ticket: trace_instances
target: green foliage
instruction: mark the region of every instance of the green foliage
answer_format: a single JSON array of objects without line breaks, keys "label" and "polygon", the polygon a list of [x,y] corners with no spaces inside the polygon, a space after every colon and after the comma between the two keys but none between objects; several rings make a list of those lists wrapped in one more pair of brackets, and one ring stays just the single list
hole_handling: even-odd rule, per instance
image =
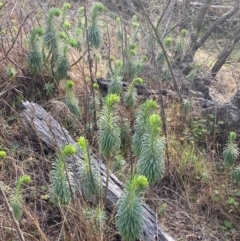
[{"label": "green foliage", "polygon": [[57,155],[57,156],[52,164],[52,168],[50,172],[51,189],[50,192],[50,199],[54,204],[67,205],[71,200],[71,190],[75,191],[74,190],[75,184],[74,186],[73,174],[71,170],[71,166],[67,163],[61,155]]},{"label": "green foliage", "polygon": [[186,38],[188,31],[186,29],[182,29],[179,35],[179,36],[176,41],[176,48],[175,50],[178,56],[179,54],[179,56],[182,55],[185,51],[186,42]]},{"label": "green foliage", "polygon": [[7,153],[4,151],[0,150],[0,158],[3,159],[7,156]]},{"label": "green foliage", "polygon": [[79,104],[78,100],[75,95],[73,91],[74,83],[72,80],[68,80],[66,83],[65,90],[66,91],[65,98],[65,102],[71,112],[72,113],[78,118],[82,117],[81,116],[81,112],[79,108]]},{"label": "green foliage", "polygon": [[184,99],[182,104],[182,108],[185,113],[188,113],[191,107],[191,103],[189,99]]},{"label": "green foliage", "polygon": [[94,233],[99,234],[103,229],[104,231],[104,226],[106,219],[106,214],[104,210],[103,211],[100,207],[94,208],[88,208],[88,207],[83,209],[83,213],[85,217],[89,222]]},{"label": "green foliage", "polygon": [[229,135],[228,141],[224,148],[223,153],[224,161],[224,165],[227,167],[231,167],[233,166],[235,161],[239,155],[239,149],[236,143],[235,144],[236,134],[235,132],[230,132]]},{"label": "green foliage", "polygon": [[81,185],[82,185],[83,189],[87,195],[93,195],[91,194],[101,193],[101,179],[99,171],[95,166],[93,162],[90,157],[88,149],[88,143],[86,139],[84,137],[80,137],[77,142],[83,154],[84,163],[81,162],[77,163],[78,167],[78,171]]},{"label": "green foliage", "polygon": [[91,19],[89,27],[88,35],[90,43],[96,48],[99,48],[100,45],[102,40],[102,35],[100,27],[97,21],[97,18],[104,12],[105,8],[103,4],[99,2],[95,2],[93,6],[91,12]]},{"label": "green foliage", "polygon": [[48,48],[52,53],[53,54],[57,55],[58,49],[58,40],[55,27],[54,18],[54,17],[58,17],[62,14],[61,13],[60,9],[56,8],[51,8],[48,13],[46,21],[46,28],[44,36],[44,41],[46,44],[46,45]]},{"label": "green foliage", "polygon": [[108,91],[111,94],[115,94],[120,95],[122,91],[122,78],[121,74],[122,70],[122,62],[119,60],[117,60],[113,68],[113,74],[110,84],[109,82]]},{"label": "green foliage", "polygon": [[122,195],[118,201],[117,205],[116,224],[117,229],[124,240],[133,241],[140,238],[142,234],[143,230],[143,205],[141,200],[141,196],[144,190],[148,184],[147,177],[139,175],[135,175],[132,179],[128,180]]},{"label": "green foliage", "polygon": [[100,150],[102,154],[106,157],[108,157],[112,154],[119,150],[121,144],[120,133],[119,122],[119,118],[116,111],[115,106],[120,100],[120,97],[115,94],[111,94],[106,96],[105,101],[105,105],[104,105],[100,115],[99,124],[99,130],[98,135]]},{"label": "green foliage", "polygon": [[117,32],[117,36],[118,40],[122,41],[123,39],[123,35],[121,23],[121,19],[118,17],[116,18]]},{"label": "green foliage", "polygon": [[56,66],[55,75],[55,79],[59,81],[68,77],[68,71],[70,71],[70,64],[67,57],[68,51],[68,47],[67,42],[65,45],[62,53],[58,53],[57,61]]},{"label": "green foliage", "polygon": [[13,66],[9,65],[6,70],[6,74],[9,79],[12,79],[16,76],[17,72],[17,71]]},{"label": "green foliage", "polygon": [[169,46],[170,48],[173,42],[173,39],[170,37],[165,37],[163,42],[164,42],[165,47],[169,48]]},{"label": "green foliage", "polygon": [[162,81],[167,81],[171,79],[171,75],[168,67],[166,66],[164,66],[162,72]]},{"label": "green foliage", "polygon": [[239,165],[235,167],[233,173],[234,176],[237,183],[240,183],[240,165]]},{"label": "green foliage", "polygon": [[188,80],[192,80],[195,76],[196,78],[197,72],[198,74],[199,68],[202,66],[198,63],[195,63],[194,67],[193,68],[190,72],[186,77]]},{"label": "green foliage", "polygon": [[22,188],[22,184],[29,184],[31,180],[30,176],[26,175],[22,175],[18,180],[16,184],[16,187],[12,194],[10,198],[10,206],[12,207],[15,218],[18,220],[21,218],[22,214],[22,207],[23,203]]},{"label": "green foliage", "polygon": [[131,107],[132,108],[136,105],[137,97],[137,91],[135,87],[135,85],[140,84],[144,83],[142,82],[144,81],[140,78],[134,78],[130,85],[129,86],[127,91],[125,92],[124,97],[124,102],[126,105]]},{"label": "green foliage", "polygon": [[89,41],[96,49],[99,48],[99,47],[101,43],[101,30],[99,26],[97,25],[92,25],[90,26],[89,27],[89,33],[88,31],[89,37]]},{"label": "green foliage", "polygon": [[165,58],[164,54],[162,50],[161,49],[158,53],[157,60],[160,64],[164,64],[165,62]]},{"label": "green foliage", "polygon": [[118,155],[114,158],[112,166],[112,171],[115,173],[121,171],[122,169],[126,164],[126,162],[122,155]]},{"label": "green foliage", "polygon": [[27,64],[30,70],[33,74],[40,75],[42,71],[43,65],[43,58],[40,46],[39,45],[39,36],[42,36],[44,33],[43,29],[39,27],[34,27],[30,33],[30,37],[28,42],[28,46],[29,48],[28,53],[26,59]]},{"label": "green foliage", "polygon": [[221,229],[226,232],[231,231],[229,232],[234,232],[235,230],[233,223],[230,221],[225,219],[224,221],[224,225],[219,227],[221,228]]},{"label": "green foliage", "polygon": [[159,212],[160,217],[164,217],[166,215],[167,207],[168,207],[167,203],[163,203],[160,207]]},{"label": "green foliage", "polygon": [[52,95],[54,93],[54,89],[55,89],[54,83],[48,82],[44,84],[44,88],[46,91],[48,95]]},{"label": "green foliage", "polygon": [[164,138],[160,137],[160,133],[161,121],[160,116],[156,114],[152,114],[148,119],[145,132],[141,139],[142,144],[141,145],[141,149],[138,162],[137,163],[137,172],[138,174],[146,176],[149,182],[149,184],[153,184],[160,179],[162,179],[164,172],[164,160],[165,146],[165,142]]},{"label": "green foliage", "polygon": [[186,37],[186,36],[188,32],[186,29],[182,29],[180,33],[180,35],[182,38]]},{"label": "green foliage", "polygon": [[67,12],[70,8],[71,10],[71,5],[68,3],[64,3],[62,9],[62,24],[64,25],[65,22],[66,24],[66,18]]},{"label": "green foliage", "polygon": [[61,153],[63,157],[71,156],[75,154],[76,152],[76,148],[71,144],[67,144],[69,145],[66,145],[62,148]]},{"label": "green foliage", "polygon": [[142,138],[146,131],[149,117],[157,107],[157,102],[153,100],[146,100],[140,107],[140,108],[137,114],[135,123],[134,127],[135,131],[133,135],[133,151],[135,155],[139,156],[142,148]]}]

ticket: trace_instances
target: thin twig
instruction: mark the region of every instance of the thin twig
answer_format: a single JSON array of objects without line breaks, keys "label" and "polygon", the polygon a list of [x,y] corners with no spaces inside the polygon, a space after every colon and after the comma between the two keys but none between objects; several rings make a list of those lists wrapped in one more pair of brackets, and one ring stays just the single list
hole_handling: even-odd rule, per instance
[{"label": "thin twig", "polygon": [[156,39],[162,50],[165,58],[167,62],[169,70],[170,70],[173,80],[174,87],[177,92],[179,97],[181,101],[182,102],[183,102],[183,98],[180,92],[175,75],[172,68],[170,61],[164,46],[160,38],[156,28],[155,29],[154,25],[146,11],[143,5],[141,0],[139,1],[140,5],[144,13],[144,14],[148,21],[151,27],[154,32]]},{"label": "thin twig", "polygon": [[86,49],[82,55],[69,67],[72,67],[82,60],[83,56],[84,57],[88,50]]},{"label": "thin twig", "polygon": [[25,241],[25,239],[23,235],[19,226],[19,224],[15,217],[13,213],[12,208],[11,208],[6,196],[1,186],[0,188],[0,192],[3,197],[6,207],[8,213],[13,221],[13,223],[15,227],[20,240],[23,241]]}]

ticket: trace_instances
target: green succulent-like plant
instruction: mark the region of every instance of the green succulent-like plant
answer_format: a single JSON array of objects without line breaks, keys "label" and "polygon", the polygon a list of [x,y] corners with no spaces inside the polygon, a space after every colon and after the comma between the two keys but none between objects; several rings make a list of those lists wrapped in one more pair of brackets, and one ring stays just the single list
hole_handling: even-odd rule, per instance
[{"label": "green succulent-like plant", "polygon": [[40,52],[39,40],[39,36],[42,36],[44,33],[43,29],[39,27],[36,27],[35,29],[34,27],[30,33],[29,41],[28,42],[28,46],[29,48],[26,60],[27,64],[29,68],[32,73],[37,75],[41,74],[43,66],[43,58],[41,50]]},{"label": "green succulent-like plant", "polygon": [[79,104],[78,100],[75,95],[73,91],[74,86],[74,82],[72,80],[68,80],[66,83],[65,90],[66,91],[65,98],[65,102],[71,112],[72,113],[78,118],[82,117],[81,116],[81,112],[79,108]]},{"label": "green succulent-like plant", "polygon": [[192,80],[195,76],[196,77],[197,74],[201,66],[199,63],[195,63],[195,66],[194,64],[193,68],[190,72],[186,77],[188,80]]},{"label": "green succulent-like plant", "polygon": [[67,159],[76,153],[76,149],[73,145],[69,144],[62,148],[52,164],[52,168],[50,172],[50,179],[51,183],[50,194],[50,199],[54,204],[67,205],[68,205],[72,198],[72,195],[75,190],[75,182],[74,182],[72,169],[70,165],[67,161]]},{"label": "green succulent-like plant", "polygon": [[159,63],[163,65],[165,62],[165,58],[164,54],[162,50],[161,49],[158,53],[157,60]]},{"label": "green succulent-like plant", "polygon": [[119,121],[119,117],[117,114],[115,106],[120,101],[120,97],[118,95],[114,94],[110,94],[106,96],[104,105],[100,115],[98,136],[100,150],[101,152],[107,160],[107,175],[106,179],[105,198],[106,200],[107,195],[109,178],[110,166],[111,157],[120,149],[121,141],[120,132]]},{"label": "green succulent-like plant", "polygon": [[162,70],[162,75],[161,73],[162,77],[162,81],[166,81],[170,80],[171,76],[168,66],[165,65]]},{"label": "green succulent-like plant", "polygon": [[29,184],[31,180],[30,176],[26,175],[22,175],[18,180],[16,184],[16,187],[12,194],[10,198],[10,206],[12,207],[15,218],[18,220],[21,218],[22,214],[22,206],[23,202],[22,189],[22,184]]},{"label": "green succulent-like plant", "polygon": [[176,48],[176,52],[179,56],[180,55],[184,53],[184,48],[186,45],[186,38],[188,31],[186,29],[182,29],[180,33],[178,38],[177,39]]},{"label": "green succulent-like plant", "polygon": [[83,156],[84,162],[78,163],[78,171],[80,179],[80,182],[84,190],[87,195],[91,195],[95,193],[101,193],[101,179],[99,171],[95,166],[91,159],[89,154],[89,150],[88,143],[85,137],[80,137],[77,142],[83,154]]},{"label": "green succulent-like plant", "polygon": [[115,94],[120,95],[122,91],[122,75],[121,77],[122,69],[122,62],[119,60],[117,60],[113,68],[113,75],[108,87],[108,92],[111,94]]},{"label": "green succulent-like plant", "polygon": [[95,208],[90,208],[88,207],[83,209],[83,213],[87,221],[88,219],[89,223],[89,226],[90,224],[92,228],[94,233],[98,234],[104,229],[104,225],[106,221],[107,216],[106,215],[105,211],[103,210],[99,207]]},{"label": "green succulent-like plant", "polygon": [[0,150],[0,158],[3,159],[7,156],[7,153],[4,151]]},{"label": "green succulent-like plant", "polygon": [[108,157],[115,153],[119,150],[121,142],[120,137],[119,118],[115,109],[116,104],[120,101],[120,97],[118,95],[114,94],[110,94],[106,96],[105,103],[101,112],[99,122],[99,130],[98,134],[99,140],[100,150],[102,154],[106,157]]},{"label": "green succulent-like plant", "polygon": [[239,165],[235,167],[233,171],[233,174],[237,183],[240,183],[240,165]]},{"label": "green succulent-like plant", "polygon": [[134,78],[129,86],[127,91],[125,92],[124,97],[124,102],[126,105],[131,107],[132,108],[136,105],[137,97],[137,91],[135,87],[138,84],[142,84],[143,82],[144,81],[140,78]]},{"label": "green succulent-like plant", "polygon": [[148,119],[146,127],[146,130],[141,139],[142,143],[141,145],[141,149],[138,162],[137,163],[137,172],[138,174],[146,176],[150,184],[154,184],[163,177],[165,167],[164,163],[165,143],[165,138],[160,137],[161,125],[161,117],[157,114],[152,114]]},{"label": "green succulent-like plant", "polygon": [[117,203],[116,226],[123,240],[134,241],[140,238],[143,232],[143,204],[141,199],[144,189],[148,186],[148,181],[146,177],[139,175],[135,175],[132,179],[128,180],[125,186],[124,191]]},{"label": "green succulent-like plant", "polygon": [[148,124],[148,119],[149,117],[157,107],[157,102],[153,100],[149,99],[151,100],[146,100],[140,107],[138,113],[137,111],[136,119],[134,127],[135,133],[134,131],[133,138],[133,151],[136,156],[139,156],[142,148],[142,138],[146,131]]},{"label": "green succulent-like plant", "polygon": [[14,79],[17,73],[17,71],[12,65],[8,65],[7,69],[6,70],[6,74],[9,79]]},{"label": "green succulent-like plant", "polygon": [[102,40],[102,36],[101,29],[98,22],[98,17],[104,12],[105,8],[103,4],[99,2],[95,2],[93,6],[91,12],[91,19],[88,30],[88,35],[90,43],[96,48],[99,48],[100,45]]},{"label": "green succulent-like plant", "polygon": [[118,155],[114,158],[112,166],[112,171],[116,173],[117,172],[121,171],[121,170],[126,164],[126,162],[123,156],[122,155]]},{"label": "green succulent-like plant", "polygon": [[118,17],[116,18],[117,32],[116,31],[118,40],[122,41],[123,37],[123,33],[121,23],[121,19]]},{"label": "green succulent-like plant", "polygon": [[62,22],[63,26],[65,22],[66,24],[66,16],[69,9],[71,9],[71,5],[68,3],[64,3],[62,9],[62,16],[61,14],[62,18]]},{"label": "green succulent-like plant", "polygon": [[228,141],[224,148],[223,153],[224,161],[224,165],[227,167],[231,167],[233,166],[235,161],[239,155],[239,149],[236,143],[235,144],[236,137],[236,133],[234,132],[230,132],[229,135]]},{"label": "green succulent-like plant", "polygon": [[62,53],[58,53],[57,61],[56,63],[55,78],[58,82],[59,81],[63,79],[66,79],[68,76],[68,72],[70,69],[70,64],[68,58],[68,53],[69,47],[68,43],[65,43]]},{"label": "green succulent-like plant", "polygon": [[168,48],[172,46],[173,41],[172,37],[165,37],[163,41],[163,42],[166,48],[167,47]]},{"label": "green succulent-like plant", "polygon": [[57,8],[51,8],[48,13],[46,20],[46,28],[44,36],[44,41],[46,45],[52,54],[57,55],[58,51],[58,41],[56,28],[56,24],[54,21],[54,17],[59,17],[61,14],[61,10]]}]

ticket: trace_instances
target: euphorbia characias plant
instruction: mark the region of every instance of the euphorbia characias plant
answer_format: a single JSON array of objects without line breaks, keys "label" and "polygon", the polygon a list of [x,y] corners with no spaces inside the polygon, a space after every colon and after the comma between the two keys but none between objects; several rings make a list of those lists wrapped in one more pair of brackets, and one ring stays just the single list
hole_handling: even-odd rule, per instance
[{"label": "euphorbia characias plant", "polygon": [[117,114],[115,106],[120,101],[120,97],[118,95],[114,94],[108,94],[105,99],[105,103],[101,112],[99,122],[99,130],[98,135],[100,151],[107,160],[107,176],[106,180],[105,199],[106,199],[108,187],[109,175],[110,164],[111,156],[112,156],[117,153],[117,152],[120,148],[121,143],[120,132],[119,122],[119,118]]},{"label": "euphorbia characias plant", "polygon": [[123,240],[130,241],[134,241],[140,238],[143,232],[143,204],[141,198],[145,189],[148,185],[148,181],[146,177],[141,175],[136,175],[132,177],[132,178],[128,180],[126,184],[122,195],[118,201],[117,206],[116,222],[116,226]]}]

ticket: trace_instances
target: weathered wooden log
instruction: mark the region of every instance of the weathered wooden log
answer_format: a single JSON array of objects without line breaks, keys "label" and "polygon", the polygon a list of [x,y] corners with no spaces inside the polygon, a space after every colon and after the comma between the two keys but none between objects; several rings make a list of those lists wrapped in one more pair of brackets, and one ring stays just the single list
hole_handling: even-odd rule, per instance
[{"label": "weathered wooden log", "polygon": [[[26,102],[22,102],[21,107],[22,110],[21,115],[23,118],[23,122],[28,130],[30,135],[36,138],[40,143],[49,148],[57,151],[63,146],[67,144],[72,144],[76,146],[76,143],[68,133],[68,131],[61,127],[59,123],[53,118],[51,114],[46,112],[42,107],[35,103]],[[144,205],[144,230],[142,239],[148,241],[156,240],[163,241],[174,241],[174,239],[164,232],[160,226],[156,216],[155,212],[150,209],[145,203]],[[110,173],[109,183],[107,195],[107,205],[109,210],[113,210],[119,198],[122,194],[123,190],[123,185],[114,174]],[[102,178],[102,182],[103,190],[106,186],[106,170],[105,166],[100,159],[96,158],[93,154],[93,160],[95,164],[99,169]],[[76,155],[71,159],[69,157],[68,162],[71,164],[73,172],[77,173],[76,172],[75,162],[74,159],[83,162],[82,154],[78,151]],[[77,186],[81,191],[81,187],[76,174],[74,177]]]}]

